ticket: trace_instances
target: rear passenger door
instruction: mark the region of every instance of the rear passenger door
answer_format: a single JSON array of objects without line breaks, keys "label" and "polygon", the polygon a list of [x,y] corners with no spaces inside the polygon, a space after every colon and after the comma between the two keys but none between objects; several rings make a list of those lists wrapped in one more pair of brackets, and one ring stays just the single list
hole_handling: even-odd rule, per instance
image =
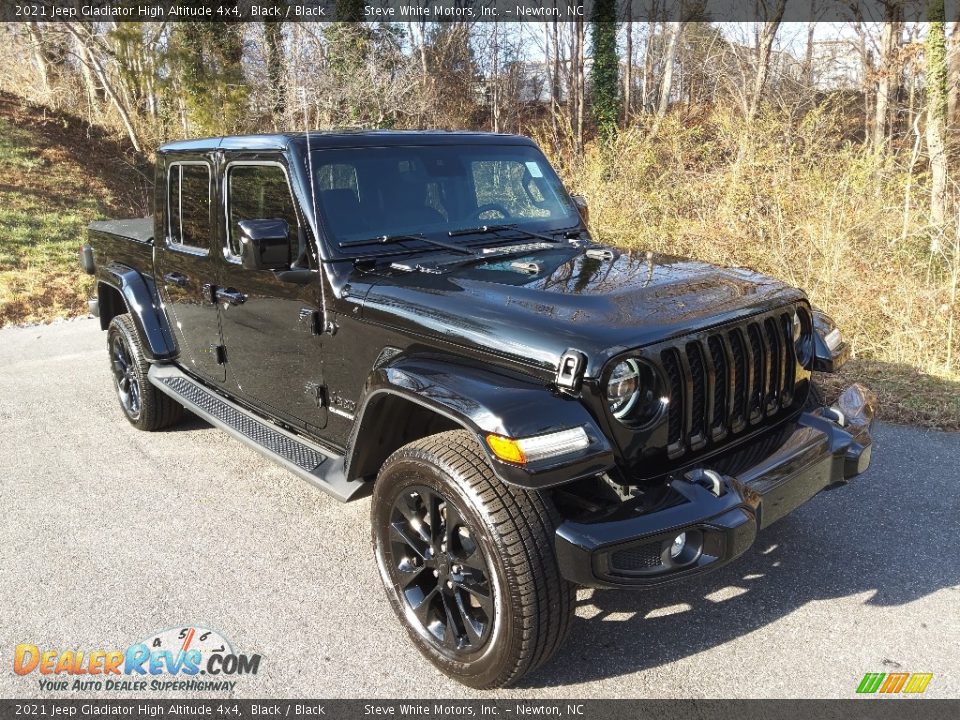
[{"label": "rear passenger door", "polygon": [[166,213],[163,219],[164,237],[156,240],[155,265],[165,307],[180,349],[180,362],[188,370],[208,380],[224,382],[225,370],[219,350],[221,345],[218,312],[211,296],[211,288],[215,282],[217,267],[211,254],[215,224],[213,171],[211,162],[202,155],[192,155],[169,161],[166,170]]},{"label": "rear passenger door", "polygon": [[[223,291],[222,297],[235,299],[220,303],[221,324],[227,359],[228,384],[246,400],[291,423],[311,430],[326,427],[327,410],[322,398],[324,384],[321,338],[316,332],[319,322],[320,284],[315,257],[308,247],[305,225],[297,210],[282,157],[268,158],[258,155],[257,159],[227,158],[224,173],[223,241],[221,251],[223,265],[218,285]],[[242,220],[280,219],[288,222],[291,268],[301,270],[299,282],[292,282],[273,270],[246,270],[242,265],[238,223]]]}]

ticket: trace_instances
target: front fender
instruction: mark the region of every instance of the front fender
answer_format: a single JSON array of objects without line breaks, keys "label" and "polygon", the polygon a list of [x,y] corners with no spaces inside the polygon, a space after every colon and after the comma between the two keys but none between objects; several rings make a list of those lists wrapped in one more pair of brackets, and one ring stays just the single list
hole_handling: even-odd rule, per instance
[{"label": "front fender", "polygon": [[155,283],[133,268],[115,263],[104,269],[100,282],[117,290],[123,298],[127,310],[132,317],[149,354],[151,359],[160,360],[171,359],[177,355],[177,347],[165,314],[161,306]]},{"label": "front fender", "polygon": [[[536,381],[519,378],[457,362],[428,358],[406,357],[374,370],[368,379],[348,449],[348,477],[351,468],[372,467],[368,453],[377,451],[366,448],[364,438],[379,437],[377,411],[385,397],[397,397],[429,409],[471,432],[485,452],[496,475],[506,483],[531,489],[551,487],[603,472],[614,465],[612,448],[589,412],[578,400],[557,393]],[[525,466],[504,462],[492,454],[484,438],[491,433],[514,438],[539,435],[574,427],[583,427],[590,439],[590,446],[576,454]]]}]

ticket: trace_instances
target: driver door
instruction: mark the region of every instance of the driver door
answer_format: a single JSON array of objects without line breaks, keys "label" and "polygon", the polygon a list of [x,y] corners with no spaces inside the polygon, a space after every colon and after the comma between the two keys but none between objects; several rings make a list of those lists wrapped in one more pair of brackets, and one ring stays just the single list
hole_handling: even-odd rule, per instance
[{"label": "driver door", "polygon": [[[315,260],[307,247],[306,236],[294,202],[285,166],[280,160],[232,160],[226,164],[223,186],[224,200],[223,267],[218,284],[221,328],[227,361],[227,382],[242,399],[292,424],[308,430],[319,430],[326,426],[327,412],[322,393],[324,384],[321,339],[317,333],[321,286]],[[246,269],[241,265],[239,223],[245,220],[283,219],[289,226],[290,255],[293,267],[313,269],[313,278],[305,281],[299,272],[299,282],[284,280],[276,271]]]}]

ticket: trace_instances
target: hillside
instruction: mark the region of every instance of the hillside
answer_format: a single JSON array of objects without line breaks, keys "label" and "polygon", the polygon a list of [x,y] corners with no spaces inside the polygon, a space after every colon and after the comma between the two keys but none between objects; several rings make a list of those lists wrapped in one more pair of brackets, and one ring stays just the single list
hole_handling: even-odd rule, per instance
[{"label": "hillside", "polygon": [[90,220],[113,216],[141,216],[149,212],[149,190],[152,185],[149,164],[124,144],[78,118],[41,107],[30,106],[15,96],[0,92],[0,325],[42,321],[85,314],[85,302],[91,291],[91,280],[79,270],[78,251],[83,239],[83,229]]},{"label": "hillside", "polygon": [[[882,419],[960,430],[960,376],[942,363],[953,333],[949,310],[956,281],[945,264],[929,260],[926,232],[920,219],[905,240],[900,238],[903,210],[876,188],[897,188],[898,168],[855,146],[833,147],[814,126],[798,151],[785,146],[780,122],[755,125],[738,140],[705,122],[693,130],[668,122],[657,139],[626,132],[616,143],[613,163],[593,144],[581,163],[554,158],[569,187],[590,197],[592,230],[600,239],[624,247],[651,248],[725,264],[744,265],[778,276],[809,291],[813,300],[836,316],[859,356],[839,376],[822,378],[833,396],[848,382],[863,381],[878,392]],[[152,174],[148,162],[105,131],[69,115],[30,105],[12,95],[0,93],[0,325],[42,322],[85,314],[93,282],[79,269],[78,254],[87,222],[96,218],[142,216],[149,211]],[[748,136],[754,149],[741,166],[734,146]],[[703,152],[703,137],[714,133],[709,152]]]}]

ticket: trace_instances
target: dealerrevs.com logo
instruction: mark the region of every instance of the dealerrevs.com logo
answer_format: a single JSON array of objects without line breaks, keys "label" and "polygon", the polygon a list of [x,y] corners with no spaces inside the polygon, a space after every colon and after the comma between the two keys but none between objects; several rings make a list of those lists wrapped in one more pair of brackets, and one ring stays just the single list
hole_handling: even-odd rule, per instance
[{"label": "dealerrevs.com logo", "polygon": [[236,676],[257,675],[262,657],[258,654],[241,654],[235,652],[231,643],[216,631],[194,626],[183,626],[158,632],[124,649],[65,650],[45,649],[33,644],[23,643],[15,647],[13,670],[19,676],[38,676],[39,689],[43,691],[109,691],[132,692],[155,691],[232,691],[237,683]]}]

